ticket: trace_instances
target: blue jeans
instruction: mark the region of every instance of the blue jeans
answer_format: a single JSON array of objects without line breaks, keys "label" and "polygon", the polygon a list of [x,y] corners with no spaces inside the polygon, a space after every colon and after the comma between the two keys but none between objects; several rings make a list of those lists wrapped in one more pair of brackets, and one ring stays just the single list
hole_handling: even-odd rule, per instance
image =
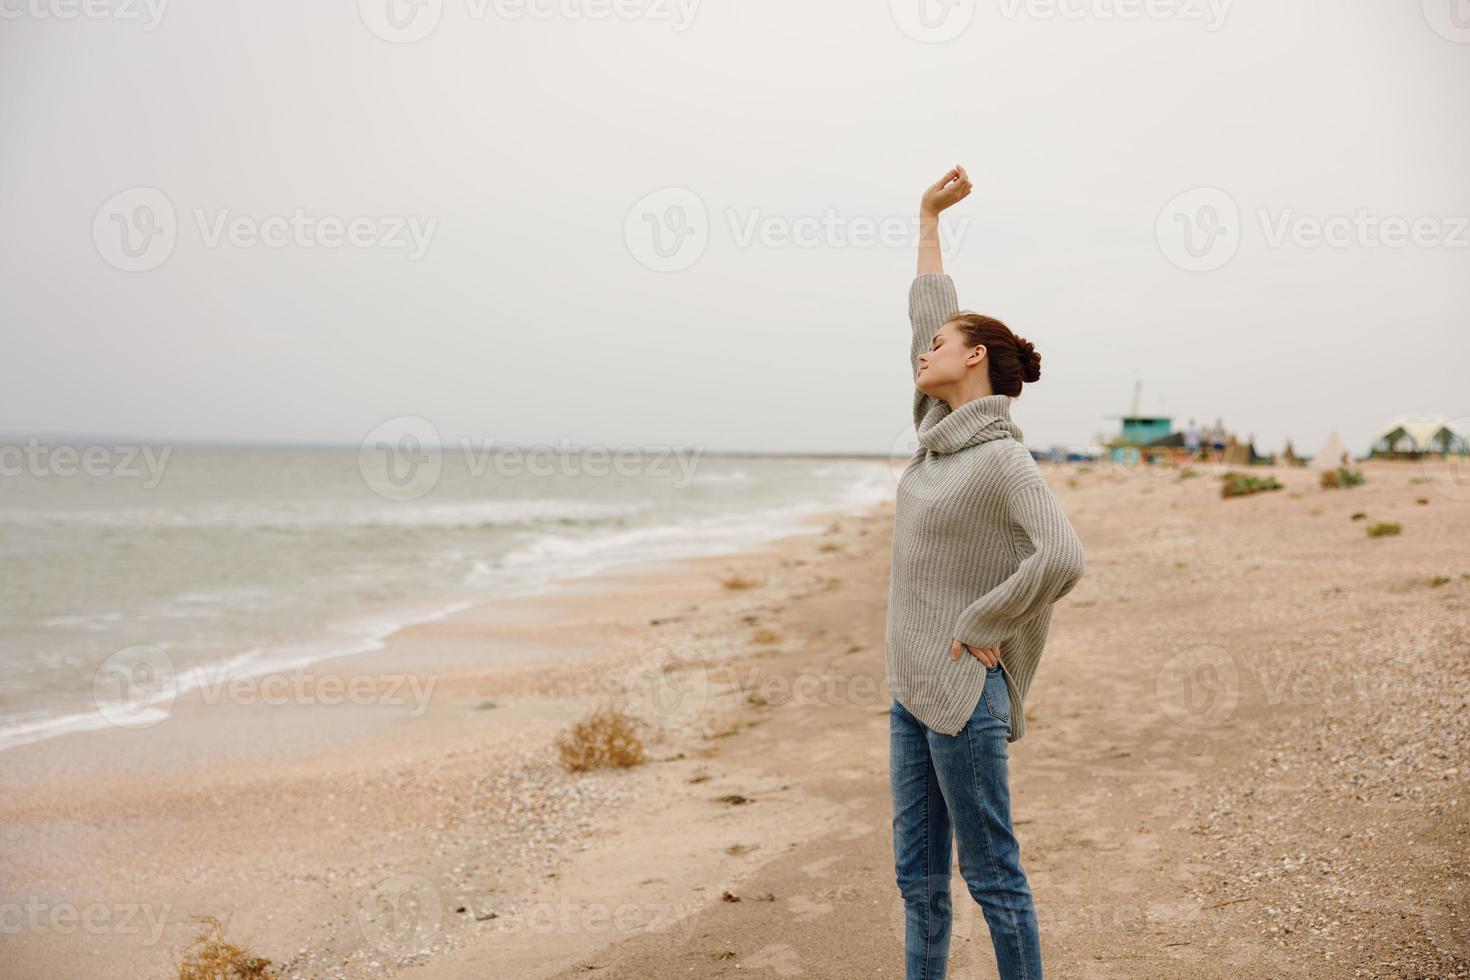
[{"label": "blue jeans", "polygon": [[999,666],[987,670],[982,696],[963,730],[951,737],[928,728],[895,700],[890,710],[890,755],[894,850],[897,882],[904,903],[906,980],[943,980],[946,974],[951,936],[951,837],[957,838],[960,872],[988,925],[1001,980],[1042,980],[1038,922],[1011,822],[1007,768],[1010,707],[1003,671]]}]

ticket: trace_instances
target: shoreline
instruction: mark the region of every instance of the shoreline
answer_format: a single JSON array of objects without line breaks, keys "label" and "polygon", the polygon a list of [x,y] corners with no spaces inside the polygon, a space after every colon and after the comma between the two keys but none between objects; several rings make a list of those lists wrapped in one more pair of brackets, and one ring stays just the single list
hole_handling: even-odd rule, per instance
[{"label": "shoreline", "polygon": [[[463,760],[478,757],[505,787],[516,787],[488,809],[515,809],[519,798],[552,789],[574,800],[566,812],[548,812],[539,828],[524,826],[524,841],[499,841],[513,853],[496,861],[486,895],[526,890],[574,831],[590,831],[641,795],[629,787],[657,767],[571,776],[561,771],[550,742],[603,696],[596,675],[643,673],[636,661],[645,654],[631,611],[641,607],[654,614],[642,618],[674,629],[673,648],[696,642],[690,626],[750,606],[752,595],[719,585],[726,570],[756,567],[766,577],[793,560],[782,556],[822,536],[823,529],[892,506],[880,504],[806,513],[799,525],[733,552],[633,558],[564,579],[535,594],[494,597],[397,629],[373,648],[324,658],[290,672],[303,678],[392,681],[367,688],[383,702],[428,693],[417,705],[268,699],[249,684],[226,685],[230,696],[210,702],[202,688],[179,692],[165,721],[144,728],[80,731],[12,747],[0,755],[7,798],[8,874],[0,908],[25,908],[23,881],[49,883],[29,893],[111,895],[84,905],[117,920],[136,905],[135,921],[156,923],[158,934],[136,935],[119,926],[83,941],[32,930],[18,966],[55,970],[61,962],[94,969],[100,956],[115,956],[118,975],[155,975],[166,952],[179,953],[189,941],[192,914],[219,914],[247,944],[280,963],[295,959],[288,976],[371,976],[425,959],[368,920],[358,922],[363,906],[401,899],[396,887],[422,888],[433,876],[391,868],[432,868],[435,856],[388,823],[344,814],[338,801],[368,786],[399,788],[417,783],[423,769],[452,769],[450,800],[476,795],[485,777],[463,770]],[[330,865],[344,843],[333,824],[382,838],[358,855],[352,899],[305,931],[328,949],[356,948],[349,965],[325,963],[312,943],[281,946],[284,923],[247,881],[255,876],[215,849],[213,873],[236,881],[226,893],[186,885],[187,876],[203,869],[148,841],[163,826],[189,841],[203,828],[226,829],[233,848],[248,854],[273,850],[271,840],[219,813],[222,800],[260,783],[289,785],[303,806],[315,795],[325,827],[293,835],[324,838],[268,873],[275,887],[294,890],[320,877],[296,869]],[[400,807],[390,793],[368,792],[357,814],[389,809],[403,826],[443,829],[419,807]],[[108,826],[148,856],[148,869],[76,826]],[[49,853],[40,859],[14,846],[24,834],[48,838]],[[74,873],[91,860],[111,867],[100,881]],[[530,969],[542,946],[528,930],[522,967]],[[547,632],[558,624],[571,633],[576,655]],[[133,901],[140,880],[163,900]],[[434,904],[442,908],[453,899],[436,883]],[[496,916],[504,926],[517,914],[514,901]],[[438,960],[455,944],[433,943]],[[400,852],[392,861],[373,859],[382,850]],[[260,820],[282,830],[278,815]]]},{"label": "shoreline", "polygon": [[[156,667],[175,680],[159,701],[170,703],[197,688],[280,673],[304,671],[343,658],[380,651],[393,636],[415,626],[452,616],[481,604],[514,601],[559,593],[581,579],[636,574],[641,570],[657,570],[679,561],[738,553],[792,536],[814,533],[813,527],[830,515],[860,512],[877,504],[870,499],[876,479],[857,481],[847,491],[848,500],[831,506],[796,504],[762,510],[603,533],[572,567],[550,563],[518,574],[511,567],[499,568],[491,580],[473,586],[466,581],[459,589],[384,607],[354,620],[322,622],[308,637],[270,647],[252,649],[208,662],[176,669],[162,644]],[[48,739],[110,729],[129,722],[146,723],[146,715],[157,715],[150,705],[125,704],[121,694],[110,704],[0,724],[0,754]],[[653,542],[682,532],[705,536],[701,545],[654,554],[645,553]],[[523,548],[507,555],[513,559],[522,558]],[[750,534],[746,541],[731,542],[742,533]],[[347,635],[335,641],[329,636],[336,631]],[[832,457],[832,461],[859,461],[849,457]]]}]

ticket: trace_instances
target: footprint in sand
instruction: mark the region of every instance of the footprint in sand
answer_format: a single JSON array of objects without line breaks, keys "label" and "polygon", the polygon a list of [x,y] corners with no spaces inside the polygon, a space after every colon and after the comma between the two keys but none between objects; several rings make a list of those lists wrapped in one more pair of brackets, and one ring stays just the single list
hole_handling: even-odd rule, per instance
[{"label": "footprint in sand", "polygon": [[787,906],[791,913],[792,919],[796,922],[806,922],[829,914],[834,910],[831,904],[815,901],[804,895],[794,895],[789,899]]}]

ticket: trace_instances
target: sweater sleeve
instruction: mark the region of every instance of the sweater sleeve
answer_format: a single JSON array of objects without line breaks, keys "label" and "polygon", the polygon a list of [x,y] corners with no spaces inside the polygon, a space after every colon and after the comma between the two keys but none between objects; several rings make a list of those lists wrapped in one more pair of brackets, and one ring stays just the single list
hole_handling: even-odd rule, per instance
[{"label": "sweater sleeve", "polygon": [[1079,538],[1046,483],[1030,482],[1009,496],[1007,505],[1011,519],[1024,529],[1035,548],[1008,578],[964,609],[957,619],[954,632],[955,639],[972,647],[996,647],[1050,605],[1071,592],[1085,571],[1085,556]]},{"label": "sweater sleeve", "polygon": [[912,330],[910,377],[915,384],[913,404],[915,429],[937,401],[917,388],[916,376],[919,365],[918,355],[930,348],[937,332],[959,309],[953,280],[946,273],[923,273],[914,278],[909,293],[909,312]]}]

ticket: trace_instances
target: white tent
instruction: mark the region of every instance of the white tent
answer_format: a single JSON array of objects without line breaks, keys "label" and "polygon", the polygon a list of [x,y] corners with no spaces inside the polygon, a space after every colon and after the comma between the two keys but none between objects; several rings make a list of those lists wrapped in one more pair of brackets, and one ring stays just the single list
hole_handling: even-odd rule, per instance
[{"label": "white tent", "polygon": [[1342,465],[1342,457],[1346,449],[1339,434],[1334,430],[1329,436],[1310,463],[1310,468],[1329,470],[1335,469]]}]

